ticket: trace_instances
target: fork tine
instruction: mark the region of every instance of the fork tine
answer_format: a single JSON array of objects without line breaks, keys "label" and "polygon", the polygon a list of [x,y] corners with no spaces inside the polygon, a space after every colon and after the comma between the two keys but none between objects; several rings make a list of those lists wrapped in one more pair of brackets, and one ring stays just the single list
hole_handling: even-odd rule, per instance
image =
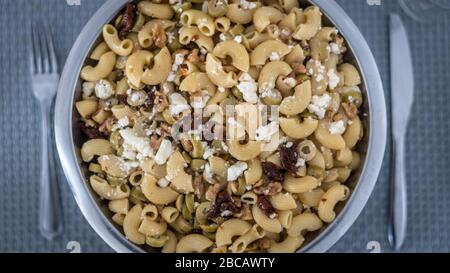
[{"label": "fork tine", "polygon": [[34,73],[42,73],[42,53],[41,47],[38,36],[39,35],[36,29],[36,27],[34,24],[32,27],[33,44],[34,52],[33,60],[34,58]]},{"label": "fork tine", "polygon": [[34,36],[33,29],[33,25],[32,22],[29,26],[30,34],[28,37],[27,43],[28,45],[29,69],[32,75],[33,74],[34,74],[36,69],[35,66],[35,60],[33,36]]},{"label": "fork tine", "polygon": [[41,22],[38,25],[38,29],[39,39],[41,46],[42,61],[43,67],[43,73],[50,73],[49,51],[48,48],[49,48],[46,37],[45,38],[44,28]]},{"label": "fork tine", "polygon": [[49,59],[51,67],[51,72],[53,73],[57,73],[59,69],[58,64],[57,55],[56,57],[55,48],[53,42],[51,29],[47,22],[44,27],[45,37],[46,38],[48,47]]}]

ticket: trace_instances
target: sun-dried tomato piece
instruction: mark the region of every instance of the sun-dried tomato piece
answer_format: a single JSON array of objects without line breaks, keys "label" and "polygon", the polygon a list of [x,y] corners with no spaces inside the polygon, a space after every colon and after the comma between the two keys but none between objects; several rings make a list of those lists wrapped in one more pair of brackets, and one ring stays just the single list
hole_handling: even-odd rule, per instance
[{"label": "sun-dried tomato piece", "polygon": [[205,192],[205,185],[203,181],[201,176],[195,176],[193,181],[194,191],[194,195],[197,201],[200,201]]},{"label": "sun-dried tomato piece", "polygon": [[125,105],[127,104],[127,95],[126,95],[120,94],[122,95],[116,95],[117,98],[119,102]]},{"label": "sun-dried tomato piece", "polygon": [[117,27],[119,32],[119,37],[122,39],[126,38],[127,34],[131,31],[134,25],[134,21],[136,13],[136,9],[135,5],[131,4],[127,4],[121,20]]},{"label": "sun-dried tomato piece", "polygon": [[231,195],[225,190],[218,193],[215,199],[215,203],[207,213],[206,216],[208,219],[212,219],[216,218],[220,216],[225,218],[230,216],[234,213],[236,213],[240,212],[241,208],[237,205]]},{"label": "sun-dried tomato piece", "polygon": [[84,122],[80,122],[79,121],[78,126],[80,130],[87,139],[106,138],[106,135],[103,133],[98,130],[100,129],[90,126],[86,126]]},{"label": "sun-dried tomato piece", "polygon": [[277,215],[277,213],[275,209],[272,205],[267,197],[263,195],[259,195],[258,198],[257,203],[259,208],[263,211],[266,216],[272,219],[276,217]]},{"label": "sun-dried tomato piece", "polygon": [[264,174],[271,180],[272,180],[280,182],[284,181],[284,170],[275,164],[271,162],[262,162],[261,164],[263,171]]},{"label": "sun-dried tomato piece", "polygon": [[154,105],[156,97],[156,94],[154,89],[150,89],[152,90],[147,91],[147,97],[144,103],[145,107],[152,109]]},{"label": "sun-dried tomato piece", "polygon": [[297,163],[298,159],[298,155],[297,144],[292,142],[288,142],[280,146],[279,151],[281,164],[283,168],[287,170],[295,173],[296,172],[298,168]]}]

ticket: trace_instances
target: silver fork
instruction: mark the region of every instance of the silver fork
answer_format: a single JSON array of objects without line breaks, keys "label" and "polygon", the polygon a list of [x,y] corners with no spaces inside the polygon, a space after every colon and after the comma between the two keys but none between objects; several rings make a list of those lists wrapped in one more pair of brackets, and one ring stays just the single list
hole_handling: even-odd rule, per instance
[{"label": "silver fork", "polygon": [[42,235],[50,241],[62,232],[61,213],[61,207],[58,189],[56,171],[56,163],[54,159],[54,152],[53,135],[51,129],[51,107],[57,91],[57,86],[59,81],[58,64],[50,31],[48,27],[39,28],[34,25],[32,27],[32,41],[30,44],[30,63],[31,83],[33,94],[40,104],[41,124],[41,162],[40,185],[39,224],[39,229]]}]

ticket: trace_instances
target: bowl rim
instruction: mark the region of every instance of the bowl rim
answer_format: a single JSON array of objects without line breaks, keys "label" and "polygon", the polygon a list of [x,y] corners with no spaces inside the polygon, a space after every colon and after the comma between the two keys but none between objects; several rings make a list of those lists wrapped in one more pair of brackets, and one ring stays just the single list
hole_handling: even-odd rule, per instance
[{"label": "bowl rim", "polygon": [[[345,11],[333,0],[306,0],[319,7],[325,15],[342,34],[350,47],[362,76],[367,95],[369,114],[369,133],[366,157],[356,186],[351,196],[335,220],[310,242],[298,250],[298,252],[325,252],[335,244],[345,233],[355,221],[365,206],[375,186],[383,160],[386,143],[387,131],[387,118],[383,87],[378,68],[372,53],[364,37]],[[73,97],[79,78],[79,73],[87,55],[96,41],[103,25],[111,21],[126,3],[132,2],[132,0],[108,0],[98,9],[85,26],[76,40],[68,56],[61,75],[55,107],[55,140],[62,167],[77,204],[85,218],[98,235],[112,248],[118,252],[143,252],[142,248],[132,243],[110,222],[97,204],[90,191],[77,161],[72,129],[73,113]]]}]

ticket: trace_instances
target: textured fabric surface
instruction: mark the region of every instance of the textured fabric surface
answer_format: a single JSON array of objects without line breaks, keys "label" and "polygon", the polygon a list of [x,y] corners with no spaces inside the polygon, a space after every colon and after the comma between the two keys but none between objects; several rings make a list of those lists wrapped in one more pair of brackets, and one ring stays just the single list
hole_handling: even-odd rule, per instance
[{"label": "textured fabric surface", "polygon": [[[38,105],[32,98],[27,70],[27,40],[30,34],[30,24],[40,19],[48,21],[53,28],[58,55],[62,64],[83,25],[105,0],[79,0],[81,5],[68,6],[71,0],[0,0],[0,33],[2,38],[0,42],[0,77],[4,83],[0,87],[0,166],[0,252],[67,252],[67,244],[71,241],[80,242],[82,252],[108,252],[112,251],[93,230],[82,216],[60,170],[60,187],[64,219],[64,234],[51,242],[43,238],[38,232],[39,168],[39,128]],[[450,62],[449,49],[450,39],[449,18],[439,23],[419,24],[406,17],[399,9],[396,0],[381,0],[381,6],[371,6],[362,0],[338,0],[363,33],[376,58],[384,84],[387,102],[389,98],[388,16],[391,11],[400,12],[410,35],[416,78],[416,94],[411,123],[407,137],[406,160],[409,205],[407,238],[403,251],[408,252],[450,251],[450,242],[449,185],[450,169],[447,165],[449,160],[450,107],[450,94],[447,89],[450,84],[450,78],[447,73]],[[370,241],[378,242],[383,252],[392,251],[386,239],[388,218],[389,190],[389,148],[375,189],[367,205],[353,226],[330,251],[335,252],[369,252],[367,246]]]}]

